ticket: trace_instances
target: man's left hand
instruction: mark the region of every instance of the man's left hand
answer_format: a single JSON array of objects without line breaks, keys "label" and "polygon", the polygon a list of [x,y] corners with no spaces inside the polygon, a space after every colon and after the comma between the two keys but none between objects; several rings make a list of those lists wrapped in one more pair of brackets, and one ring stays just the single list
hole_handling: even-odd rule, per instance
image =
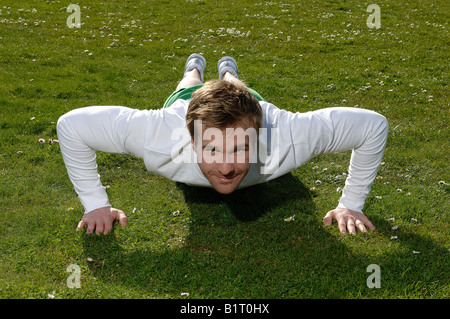
[{"label": "man's left hand", "polygon": [[324,226],[330,226],[335,219],[338,224],[339,230],[342,234],[347,234],[347,228],[349,233],[356,234],[356,227],[362,232],[367,232],[366,225],[370,230],[374,230],[375,228],[371,221],[363,214],[359,212],[348,209],[338,208],[333,210],[329,211],[323,219]]}]

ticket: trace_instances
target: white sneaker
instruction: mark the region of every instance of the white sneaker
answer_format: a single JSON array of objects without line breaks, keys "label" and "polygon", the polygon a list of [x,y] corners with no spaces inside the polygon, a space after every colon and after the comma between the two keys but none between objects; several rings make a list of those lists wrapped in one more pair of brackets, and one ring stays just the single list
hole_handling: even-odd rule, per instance
[{"label": "white sneaker", "polygon": [[222,80],[224,75],[227,71],[232,73],[236,78],[239,78],[237,63],[236,63],[235,59],[229,56],[226,56],[221,58],[218,62],[219,79]]},{"label": "white sneaker", "polygon": [[194,53],[189,56],[187,60],[185,65],[185,69],[184,73],[190,71],[195,68],[200,72],[202,82],[204,82],[204,73],[206,65],[206,61],[204,57],[200,54]]}]

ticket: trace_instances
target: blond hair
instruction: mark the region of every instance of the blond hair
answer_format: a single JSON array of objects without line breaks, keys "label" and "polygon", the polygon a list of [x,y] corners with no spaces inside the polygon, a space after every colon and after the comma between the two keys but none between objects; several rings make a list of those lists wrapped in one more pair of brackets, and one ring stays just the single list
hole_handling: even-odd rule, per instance
[{"label": "blond hair", "polygon": [[194,120],[201,120],[204,126],[222,129],[232,127],[238,123],[246,121],[257,130],[262,127],[262,110],[258,101],[248,89],[244,86],[234,84],[228,81],[220,80],[213,80],[207,82],[199,89],[194,92],[186,114],[186,121],[187,127],[192,137],[194,137]]}]

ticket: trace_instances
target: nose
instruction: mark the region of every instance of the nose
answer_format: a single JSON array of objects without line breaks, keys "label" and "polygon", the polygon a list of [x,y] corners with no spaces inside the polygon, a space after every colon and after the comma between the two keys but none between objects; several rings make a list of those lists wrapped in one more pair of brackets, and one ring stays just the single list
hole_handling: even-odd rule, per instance
[{"label": "nose", "polygon": [[222,163],[217,163],[218,166],[217,167],[218,171],[225,177],[233,174],[234,172],[234,166],[233,159],[229,156],[224,155],[224,159]]}]

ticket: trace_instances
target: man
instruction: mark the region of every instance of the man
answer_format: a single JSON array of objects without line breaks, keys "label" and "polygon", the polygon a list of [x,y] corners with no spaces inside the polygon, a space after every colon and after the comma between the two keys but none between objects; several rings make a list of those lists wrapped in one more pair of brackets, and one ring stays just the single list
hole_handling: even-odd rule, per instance
[{"label": "man", "polygon": [[356,233],[356,228],[363,232],[375,227],[362,212],[363,206],[379,167],[383,155],[388,132],[388,123],[384,117],[372,111],[353,108],[330,108],[304,113],[294,113],[279,109],[266,101],[255,91],[249,88],[240,80],[236,61],[230,57],[220,59],[218,65],[219,79],[204,83],[203,75],[206,64],[204,57],[193,53],[186,61],[184,76],[176,90],[167,100],[163,108],[158,110],[139,110],[115,106],[94,106],[74,110],[62,116],[58,121],[57,128],[61,151],[71,180],[86,211],[77,229],[87,228],[87,233],[106,234],[111,230],[115,220],[124,226],[128,222],[125,212],[111,207],[97,170],[95,151],[131,154],[143,159],[147,169],[175,181],[197,186],[212,187],[220,193],[229,194],[235,190],[271,180],[288,173],[317,155],[352,150],[348,176],[337,208],[329,211],[323,219],[324,225],[331,225],[335,219],[341,233]]}]

